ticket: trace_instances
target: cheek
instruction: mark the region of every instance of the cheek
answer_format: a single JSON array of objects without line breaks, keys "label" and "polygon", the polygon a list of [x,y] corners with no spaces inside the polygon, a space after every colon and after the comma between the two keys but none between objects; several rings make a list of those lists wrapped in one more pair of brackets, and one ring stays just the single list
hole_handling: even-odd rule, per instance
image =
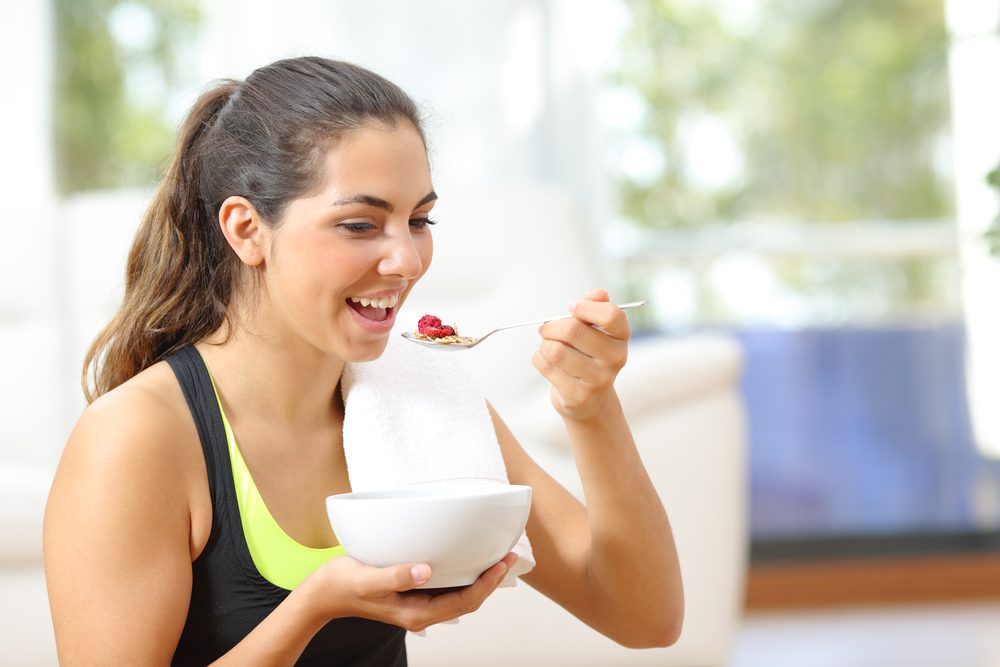
[{"label": "cheek", "polygon": [[433,256],[433,239],[431,234],[427,234],[426,239],[422,239],[417,245],[418,253],[420,257],[422,268],[421,276],[425,274],[431,263]]},{"label": "cheek", "polygon": [[372,258],[357,250],[306,239],[303,243],[287,248],[290,252],[284,253],[276,265],[280,289],[286,292],[286,297],[306,302],[310,302],[319,297],[325,299],[331,291],[338,293],[356,281],[359,275],[369,269]]}]

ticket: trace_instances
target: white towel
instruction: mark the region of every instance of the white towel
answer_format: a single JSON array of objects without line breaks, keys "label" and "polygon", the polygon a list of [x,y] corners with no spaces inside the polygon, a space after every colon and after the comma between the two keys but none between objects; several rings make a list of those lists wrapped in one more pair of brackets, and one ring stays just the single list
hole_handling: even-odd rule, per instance
[{"label": "white towel", "polygon": [[[352,491],[376,490],[423,484],[448,482],[500,484],[509,483],[493,424],[482,391],[459,358],[462,352],[437,351],[402,340],[399,332],[415,328],[419,316],[402,310],[383,354],[375,361],[346,364],[341,379],[341,388],[345,403],[343,434],[345,455]],[[512,551],[519,557],[501,585],[514,586],[517,577],[531,571],[535,562],[527,535],[523,533]]]}]

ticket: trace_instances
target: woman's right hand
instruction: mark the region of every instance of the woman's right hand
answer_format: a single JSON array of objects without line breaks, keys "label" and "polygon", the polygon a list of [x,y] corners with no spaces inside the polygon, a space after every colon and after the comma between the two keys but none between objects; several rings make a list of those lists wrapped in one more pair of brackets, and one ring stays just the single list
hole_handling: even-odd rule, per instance
[{"label": "woman's right hand", "polygon": [[312,598],[326,618],[353,616],[366,618],[398,626],[410,631],[419,632],[432,625],[453,619],[477,610],[483,602],[497,587],[518,557],[511,551],[499,562],[481,574],[475,582],[467,586],[445,592],[430,592],[416,588],[430,579],[431,569],[427,564],[406,564],[381,568],[366,565],[348,556],[334,557],[302,583],[312,589]]}]

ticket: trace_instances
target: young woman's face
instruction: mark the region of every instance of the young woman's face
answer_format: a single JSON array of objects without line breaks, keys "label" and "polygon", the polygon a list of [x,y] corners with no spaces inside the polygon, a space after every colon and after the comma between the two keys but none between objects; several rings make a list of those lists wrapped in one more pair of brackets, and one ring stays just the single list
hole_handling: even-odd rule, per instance
[{"label": "young woman's face", "polygon": [[325,181],[317,194],[294,200],[287,208],[280,225],[270,235],[265,252],[264,281],[268,304],[277,326],[287,329],[284,333],[301,337],[318,349],[346,361],[371,360],[382,354],[399,308],[418,279],[424,274],[432,258],[432,240],[428,219],[435,200],[425,146],[416,129],[410,123],[401,121],[396,129],[374,123],[343,138],[328,152],[325,162]]}]

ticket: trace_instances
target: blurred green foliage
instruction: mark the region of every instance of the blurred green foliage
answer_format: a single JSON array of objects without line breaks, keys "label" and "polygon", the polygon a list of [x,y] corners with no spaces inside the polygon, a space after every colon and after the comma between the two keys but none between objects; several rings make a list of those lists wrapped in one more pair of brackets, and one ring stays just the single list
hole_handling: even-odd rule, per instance
[{"label": "blurred green foliage", "polygon": [[54,114],[57,188],[61,194],[97,189],[148,185],[158,177],[170,153],[176,121],[169,116],[170,94],[184,74],[179,66],[178,52],[188,44],[199,21],[198,3],[194,0],[54,0],[56,43]]},{"label": "blurred green foliage", "polygon": [[[1000,213],[999,211],[986,235],[986,239],[992,254],[1000,257]],[[1000,164],[996,168],[987,175],[987,182],[995,188],[1000,195]]]},{"label": "blurred green foliage", "polygon": [[[762,0],[750,23],[735,21],[713,3],[678,0],[625,0],[631,15],[616,84],[639,92],[646,105],[640,137],[663,151],[663,171],[653,180],[620,179],[623,210],[631,220],[650,227],[678,228],[714,222],[760,219],[834,223],[868,219],[946,218],[952,211],[951,182],[934,161],[948,127],[947,36],[941,0]],[[685,124],[698,115],[710,117],[726,126],[742,154],[743,168],[732,182],[708,185],[692,178],[685,159]]]}]

